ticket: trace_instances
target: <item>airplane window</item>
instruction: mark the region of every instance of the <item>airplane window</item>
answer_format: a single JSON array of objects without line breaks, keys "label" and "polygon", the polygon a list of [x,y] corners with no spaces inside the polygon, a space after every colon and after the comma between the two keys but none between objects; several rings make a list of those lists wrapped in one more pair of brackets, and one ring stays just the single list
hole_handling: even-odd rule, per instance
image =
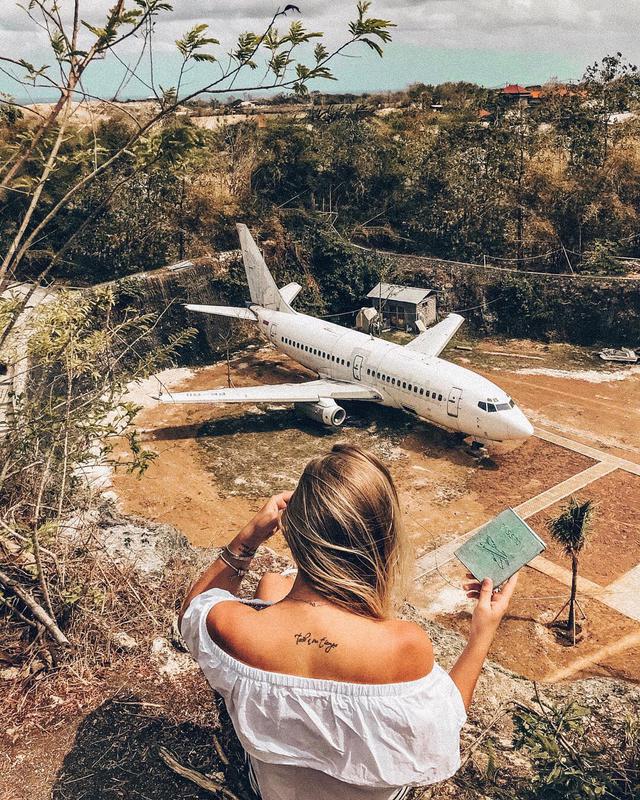
[{"label": "airplane window", "polygon": [[404,389],[406,389],[407,384],[403,380],[402,387]]},{"label": "airplane window", "polygon": [[478,401],[478,406],[481,410],[485,411],[487,410],[487,406],[485,402],[481,401],[479,403]]},{"label": "airplane window", "polygon": [[395,386],[396,381],[395,378],[392,378],[391,382],[393,386],[394,384]]},{"label": "airplane window", "polygon": [[419,391],[420,395],[424,395],[424,388],[421,387]]},{"label": "airplane window", "polygon": [[386,382],[389,383],[390,383],[390,376],[386,376]]},{"label": "airplane window", "polygon": [[418,387],[414,385],[413,389],[414,393],[417,393],[418,391]]},{"label": "airplane window", "polygon": [[496,412],[496,406],[492,403],[487,403],[487,410],[490,412]]},{"label": "airplane window", "polygon": [[341,359],[341,364],[344,365],[345,361],[344,359]]},{"label": "airplane window", "polygon": [[442,399],[443,399],[441,394],[439,394],[438,397],[438,401],[442,401]]},{"label": "airplane window", "polygon": [[347,361],[347,367],[350,367],[350,361]]}]

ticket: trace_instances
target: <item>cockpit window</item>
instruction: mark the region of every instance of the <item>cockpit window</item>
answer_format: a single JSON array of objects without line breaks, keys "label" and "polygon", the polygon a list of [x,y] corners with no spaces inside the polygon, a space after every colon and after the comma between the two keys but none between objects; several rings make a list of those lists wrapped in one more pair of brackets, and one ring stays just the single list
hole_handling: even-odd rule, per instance
[{"label": "cockpit window", "polygon": [[497,410],[500,411],[506,410],[510,410],[511,406],[509,403],[500,403],[496,405]]},{"label": "cockpit window", "polygon": [[492,403],[487,403],[487,408],[488,412],[495,412],[497,411],[496,406]]},{"label": "cockpit window", "polygon": [[510,399],[509,401],[509,405],[511,408],[515,407],[515,403],[514,403],[513,399]]},{"label": "cockpit window", "polygon": [[487,405],[485,402],[481,401],[479,403],[478,401],[478,406],[481,410],[486,411],[487,409]]}]

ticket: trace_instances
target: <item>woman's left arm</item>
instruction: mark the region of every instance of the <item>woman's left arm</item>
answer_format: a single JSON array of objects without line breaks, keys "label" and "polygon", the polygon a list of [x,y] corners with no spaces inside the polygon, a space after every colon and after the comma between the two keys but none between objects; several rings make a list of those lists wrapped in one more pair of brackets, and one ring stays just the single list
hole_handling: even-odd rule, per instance
[{"label": "woman's left arm", "polygon": [[[250,559],[261,544],[273,535],[279,526],[281,516],[293,492],[287,491],[271,497],[249,523],[248,522],[227,546],[229,552],[245,559]],[[242,575],[219,556],[214,562],[207,568],[191,587],[182,604],[178,617],[178,627],[180,627],[184,613],[193,599],[200,594],[212,588],[221,588],[236,594],[242,580]]]}]

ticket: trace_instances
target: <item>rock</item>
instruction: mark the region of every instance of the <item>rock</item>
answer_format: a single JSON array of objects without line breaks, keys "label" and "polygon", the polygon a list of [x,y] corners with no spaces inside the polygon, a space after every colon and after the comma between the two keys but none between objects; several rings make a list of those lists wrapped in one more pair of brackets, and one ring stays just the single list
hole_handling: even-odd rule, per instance
[{"label": "rock", "polygon": [[17,667],[8,667],[0,670],[0,680],[5,681],[12,681],[18,678],[21,670]]},{"label": "rock", "polygon": [[96,535],[100,540],[108,558],[115,563],[132,567],[152,583],[159,582],[170,560],[177,554],[191,549],[185,537],[170,525],[155,523],[136,516],[120,514],[112,504],[105,504],[96,523]]},{"label": "rock", "polygon": [[151,660],[156,665],[158,673],[162,676],[173,680],[188,672],[193,672],[199,669],[198,665],[189,654],[177,652],[165,638],[158,637],[152,641],[151,650]]},{"label": "rock", "polygon": [[116,631],[111,637],[111,644],[118,649],[125,652],[131,652],[138,648],[139,645],[137,640],[124,631]]}]

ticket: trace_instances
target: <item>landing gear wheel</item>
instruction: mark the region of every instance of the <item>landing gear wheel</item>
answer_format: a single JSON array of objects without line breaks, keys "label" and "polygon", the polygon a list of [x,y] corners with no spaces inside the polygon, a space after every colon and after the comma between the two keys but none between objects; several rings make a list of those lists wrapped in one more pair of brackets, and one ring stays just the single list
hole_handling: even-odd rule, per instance
[{"label": "landing gear wheel", "polygon": [[470,447],[471,453],[474,457],[483,458],[488,457],[489,453],[485,445],[481,442],[473,440]]}]

